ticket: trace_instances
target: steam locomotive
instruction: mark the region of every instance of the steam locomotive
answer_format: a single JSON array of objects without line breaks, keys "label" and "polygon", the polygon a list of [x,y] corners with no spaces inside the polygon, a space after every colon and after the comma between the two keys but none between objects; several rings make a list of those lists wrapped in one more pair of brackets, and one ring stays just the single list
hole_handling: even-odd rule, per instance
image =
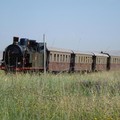
[{"label": "steam locomotive", "polygon": [[2,70],[9,71],[19,71],[36,70],[43,70],[43,43],[39,43],[34,40],[30,40],[25,38],[21,38],[20,41],[18,37],[14,37],[13,39],[13,43],[7,47],[6,48],[4,52],[3,53],[2,66]]},{"label": "steam locomotive", "polygon": [[22,72],[31,71],[38,71],[42,72],[45,70],[51,72],[87,72],[98,71],[115,70],[119,70],[120,68],[120,51],[114,52],[114,51],[95,53],[97,52],[85,52],[63,49],[48,47],[47,46],[45,43],[41,42],[36,42],[36,40],[31,40],[26,38],[22,38],[20,39],[17,37],[13,37],[13,42],[11,45],[7,46],[4,52],[3,53],[3,57],[1,67],[1,69],[7,71],[5,72],[9,72],[24,71]]}]

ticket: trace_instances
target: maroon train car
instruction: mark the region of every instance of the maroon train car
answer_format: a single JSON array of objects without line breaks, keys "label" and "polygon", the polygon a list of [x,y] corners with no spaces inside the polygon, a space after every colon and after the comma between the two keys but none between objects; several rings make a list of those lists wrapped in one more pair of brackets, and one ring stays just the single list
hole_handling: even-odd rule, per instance
[{"label": "maroon train car", "polygon": [[71,55],[73,53],[72,50],[60,49],[59,48],[47,47],[47,58],[48,56],[47,61],[47,67],[48,71],[55,72],[60,72],[69,71],[70,69]]},{"label": "maroon train car", "polygon": [[74,71],[77,72],[91,72],[92,70],[92,62],[93,62],[92,58],[93,54],[89,52],[88,52],[74,51],[75,57],[75,62]]},{"label": "maroon train car", "polygon": [[114,51],[109,51],[103,52],[103,53],[108,55],[109,57],[108,62],[108,66],[109,70],[113,70],[111,71],[116,70],[120,70],[120,51],[112,50]]},{"label": "maroon train car", "polygon": [[107,61],[108,63],[108,58],[109,56],[105,54],[99,53],[95,53],[94,51],[93,55],[93,59],[92,70],[95,71],[104,71],[108,70]]}]

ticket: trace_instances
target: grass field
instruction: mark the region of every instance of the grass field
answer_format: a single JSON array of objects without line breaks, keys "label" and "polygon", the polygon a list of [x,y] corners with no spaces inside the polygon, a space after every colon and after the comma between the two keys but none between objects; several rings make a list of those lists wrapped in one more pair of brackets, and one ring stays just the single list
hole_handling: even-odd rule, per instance
[{"label": "grass field", "polygon": [[93,73],[84,75],[74,74],[64,74],[56,75],[46,74],[46,76],[42,75],[32,74],[33,75],[27,74],[8,74],[6,75],[2,72],[0,72],[0,120],[120,120],[120,71],[114,72],[107,72]]}]

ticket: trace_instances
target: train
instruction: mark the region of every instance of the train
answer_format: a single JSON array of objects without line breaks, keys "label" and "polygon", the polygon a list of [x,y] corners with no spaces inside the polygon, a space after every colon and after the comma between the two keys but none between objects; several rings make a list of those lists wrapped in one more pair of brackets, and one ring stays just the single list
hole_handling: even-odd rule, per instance
[{"label": "train", "polygon": [[100,71],[119,70],[120,68],[120,51],[115,52],[113,51],[103,52],[105,51],[99,52],[85,52],[68,49],[62,49],[58,48],[48,47],[46,43],[42,42],[38,42],[35,40],[33,40],[25,38],[13,37],[13,41],[12,44],[8,45],[3,52],[3,55],[0,68],[5,71],[8,72],[26,72],[30,71],[37,72],[41,72],[46,71],[55,73],[64,72],[91,72]]}]

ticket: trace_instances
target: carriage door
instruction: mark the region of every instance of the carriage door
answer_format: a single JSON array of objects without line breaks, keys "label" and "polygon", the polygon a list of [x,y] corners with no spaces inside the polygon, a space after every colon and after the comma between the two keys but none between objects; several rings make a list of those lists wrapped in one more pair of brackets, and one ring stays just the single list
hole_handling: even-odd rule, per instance
[{"label": "carriage door", "polygon": [[107,70],[110,70],[111,63],[110,65],[111,61],[110,63],[111,59],[111,58],[110,55],[107,59]]},{"label": "carriage door", "polygon": [[95,71],[96,69],[96,56],[94,56],[92,57],[93,61],[92,66],[92,71]]},{"label": "carriage door", "polygon": [[75,54],[73,53],[71,54],[70,63],[70,72],[74,72],[75,62]]}]

